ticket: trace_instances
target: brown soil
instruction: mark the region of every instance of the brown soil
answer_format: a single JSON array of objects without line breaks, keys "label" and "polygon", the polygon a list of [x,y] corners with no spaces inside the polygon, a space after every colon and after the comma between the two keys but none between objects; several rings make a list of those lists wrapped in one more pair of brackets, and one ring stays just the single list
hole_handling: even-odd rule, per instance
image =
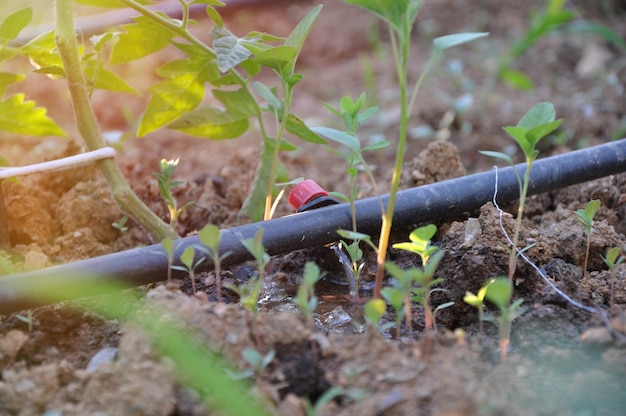
[{"label": "brown soil", "polygon": [[[622,174],[528,198],[520,245],[535,244],[526,253],[557,287],[577,302],[606,312],[593,315],[563,300],[530,265],[520,260],[515,276],[515,298],[523,298],[528,310],[514,322],[508,361],[499,362],[497,327],[487,322],[480,338],[476,310],[462,301],[467,290],[475,293],[488,278],[507,274],[507,255],[497,209],[488,201],[473,217],[441,223],[434,242],[447,252],[436,276],[445,279],[431,299],[435,306],[452,300],[455,305],[436,313],[437,331],[424,331],[423,313],[416,303],[410,331],[403,323],[401,339],[394,339],[394,327],[381,333],[364,325],[361,307],[349,303],[341,267],[325,246],[273,257],[265,285],[271,301],[254,317],[240,306],[234,293],[225,290],[226,303],[215,303],[215,276],[203,272],[196,283],[207,296],[192,296],[189,279],[136,290],[166,316],[181,319],[204,342],[225,355],[240,370],[248,367],[240,352],[248,346],[277,356],[256,380],[256,392],[265,397],[275,414],[304,415],[306,400],[314,401],[332,387],[342,387],[345,393],[322,408],[319,414],[366,415],[621,415],[626,407],[626,266],[617,267],[614,311],[608,311],[611,277],[601,258],[610,247],[626,245],[624,214],[626,175]],[[429,125],[443,141],[411,139],[403,175],[403,187],[418,186],[491,168],[492,162],[476,150],[512,150],[500,127],[513,124],[535,103],[550,99],[564,122],[561,140],[542,143],[541,156],[599,144],[623,136],[626,125],[626,62],[624,52],[594,36],[555,33],[539,41],[517,64],[537,83],[534,91],[518,92],[493,82],[496,61],[524,31],[532,7],[542,2],[517,2],[513,5],[487,0],[471,6],[462,0],[425,2],[415,38],[413,69],[423,65],[432,37],[462,31],[489,31],[491,37],[448,52],[421,93],[411,127]],[[32,330],[15,314],[0,317],[0,415],[211,415],[176,375],[169,360],[159,357],[149,339],[137,327],[120,320],[108,320],[90,310],[91,304],[107,304],[107,296],[33,309]],[[132,222],[124,234],[110,225],[122,218],[98,169],[83,168],[45,175],[35,175],[3,184],[11,249],[6,252],[16,270],[34,270],[152,243],[145,232]],[[176,175],[184,183],[174,191],[179,203],[195,202],[180,218],[179,235],[191,235],[210,222],[226,228],[239,224],[238,214],[255,170],[259,139],[253,134],[233,141],[209,142],[164,129],[145,138],[124,140],[117,160],[133,189],[156,214],[168,218],[153,175],[160,159],[181,159]],[[320,102],[336,103],[341,95],[356,96],[365,89],[364,71],[371,67],[378,84],[368,95],[382,108],[375,120],[364,128],[364,139],[380,133],[393,142],[399,118],[390,57],[384,50],[387,39],[378,22],[357,8],[328,0],[305,47],[299,69],[305,78],[296,91],[295,111],[313,125],[335,122]],[[13,165],[22,165],[81,152],[65,84],[32,73],[20,86],[72,134],[70,141],[0,136],[0,153]],[[267,2],[225,14],[227,26],[240,36],[253,29],[285,36],[317,1]],[[342,162],[314,146],[306,145],[282,158],[292,177],[311,177],[328,190],[347,193],[348,182]],[[124,97],[97,91],[92,100],[103,131],[131,131],[148,98]],[[306,261],[315,260],[327,275],[316,290],[320,301],[312,330],[291,303]],[[615,2],[576,2],[577,12],[626,36],[626,4]],[[171,57],[171,50],[118,68],[139,89],[157,81],[154,68]],[[591,239],[588,272],[582,272],[587,234],[573,213],[595,197],[602,201]],[[393,148],[370,154],[381,192],[387,192],[393,159]],[[452,122],[440,125],[454,98],[471,93],[475,102],[466,114],[451,114]],[[255,273],[255,264],[245,264],[223,272],[225,282],[242,283]],[[370,298],[376,260],[368,250],[360,298]],[[404,267],[420,264],[416,256],[391,249],[389,258]],[[196,32],[208,41],[208,22],[201,21]],[[502,226],[511,231],[514,216],[505,212]],[[374,194],[363,177],[361,197]],[[384,322],[396,322],[392,309],[388,309]],[[278,215],[291,212],[284,202]],[[407,240],[404,231],[393,238]],[[517,212],[513,203],[505,211]]]}]

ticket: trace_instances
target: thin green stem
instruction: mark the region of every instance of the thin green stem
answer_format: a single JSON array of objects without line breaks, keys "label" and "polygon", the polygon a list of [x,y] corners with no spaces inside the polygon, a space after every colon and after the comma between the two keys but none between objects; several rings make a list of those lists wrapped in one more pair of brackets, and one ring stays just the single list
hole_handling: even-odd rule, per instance
[{"label": "thin green stem", "polygon": [[[73,104],[78,129],[89,150],[96,150],[107,146],[102,136],[89,99],[89,92],[81,64],[73,22],[73,2],[69,0],[56,0],[56,20],[55,41],[63,61]],[[118,167],[111,158],[96,162],[109,183],[115,201],[122,210],[145,228],[156,239],[160,240],[167,237],[172,238],[178,238],[177,234],[171,228],[148,209],[131,189]]]},{"label": "thin green stem", "polygon": [[520,198],[515,228],[512,241],[513,243],[509,255],[509,269],[508,273],[509,281],[513,283],[513,277],[516,269],[517,251],[523,216],[525,205],[525,200],[527,195],[528,187],[533,160],[531,159],[527,158],[527,164],[523,181],[518,177],[518,181],[521,181],[520,186]]}]

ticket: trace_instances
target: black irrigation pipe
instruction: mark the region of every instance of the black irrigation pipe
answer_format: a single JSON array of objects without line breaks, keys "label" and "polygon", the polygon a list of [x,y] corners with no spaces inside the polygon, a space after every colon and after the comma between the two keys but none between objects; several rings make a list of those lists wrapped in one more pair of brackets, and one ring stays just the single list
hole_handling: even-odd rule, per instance
[{"label": "black irrigation pipe", "polygon": [[[98,294],[104,290],[93,282],[109,282],[125,288],[138,286],[165,280],[168,265],[167,258],[161,246],[157,244],[102,256],[31,272],[0,277],[0,315],[65,300]],[[264,228],[264,245],[269,255],[282,254],[300,249],[328,244],[337,240],[336,229],[352,229],[349,204],[338,204],[292,215],[223,230],[221,252],[231,252],[222,265],[231,266],[253,259],[240,242],[244,239],[253,237],[259,228]],[[496,173],[489,171],[398,192],[393,227],[402,228],[417,224],[449,219],[475,210],[492,199]],[[536,161],[530,174],[529,196],[608,176],[626,171],[626,138],[613,142]],[[381,223],[380,207],[377,198],[366,198],[356,202],[357,220],[359,232],[376,235]],[[504,203],[516,200],[519,194],[518,181],[512,167],[498,169],[498,203]],[[187,246],[200,246],[198,238],[194,236],[175,240],[176,260]],[[38,297],[25,295],[24,288],[34,288],[45,296]],[[210,270],[213,264],[207,258],[198,270]],[[522,175],[526,165],[520,164],[516,167]],[[54,300],[49,296],[56,292]],[[64,288],[59,296],[59,287]]]}]

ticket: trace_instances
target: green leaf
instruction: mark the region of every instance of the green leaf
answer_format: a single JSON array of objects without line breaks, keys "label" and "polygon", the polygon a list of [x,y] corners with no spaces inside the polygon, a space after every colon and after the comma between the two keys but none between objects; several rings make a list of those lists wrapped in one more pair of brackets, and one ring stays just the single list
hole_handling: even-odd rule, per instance
[{"label": "green leaf", "polygon": [[307,285],[312,288],[315,284],[320,278],[320,269],[315,263],[311,261],[306,261],[303,274],[303,282]]},{"label": "green leaf", "polygon": [[555,109],[552,103],[548,102],[542,102],[532,107],[520,120],[516,126],[528,130],[555,121]]},{"label": "green leaf", "polygon": [[0,96],[2,96],[6,90],[7,86],[13,83],[19,82],[25,78],[25,74],[19,74],[0,72]]},{"label": "green leaf", "polygon": [[200,242],[206,246],[214,251],[217,251],[221,240],[221,233],[219,227],[213,224],[208,224],[199,231],[198,236]]},{"label": "green leaf", "polygon": [[396,31],[400,31],[405,24],[412,25],[419,9],[424,1],[406,0],[344,0],[348,3],[362,7],[377,15],[392,26]]},{"label": "green leaf", "polygon": [[288,46],[277,46],[257,54],[254,58],[254,62],[260,65],[274,69],[277,73],[281,74],[286,71],[287,67],[294,61],[297,56],[297,51],[294,47]]},{"label": "green leaf", "polygon": [[63,75],[64,72],[62,60],[56,48],[53,31],[49,31],[38,36],[20,48],[20,52],[30,58],[32,63],[36,68],[51,67],[58,67]]},{"label": "green leaf", "polygon": [[623,50],[626,50],[626,42],[621,35],[610,28],[604,25],[583,20],[579,20],[566,25],[563,31],[567,33],[587,33],[594,34],[604,39],[604,40],[617,46]]},{"label": "green leaf", "polygon": [[251,52],[240,43],[240,39],[227,30],[219,26],[213,26],[210,33],[214,40],[213,43],[213,47],[217,55],[219,70],[224,73],[235,67],[251,56]]},{"label": "green leaf", "polygon": [[178,119],[170,124],[169,127],[196,136],[214,140],[231,139],[239,137],[248,130],[249,124],[249,115],[233,110],[229,110],[225,111],[215,107],[205,106],[186,113]]},{"label": "green leaf", "polygon": [[248,89],[241,88],[236,90],[224,90],[216,89],[212,90],[213,95],[222,103],[227,110],[242,114],[243,115],[252,116],[257,114],[257,109],[256,102],[250,94]]},{"label": "green leaf", "polygon": [[366,319],[369,324],[376,326],[380,321],[386,310],[386,306],[384,300],[380,298],[376,298],[368,301],[364,306],[364,314]]},{"label": "green leaf", "polygon": [[258,81],[253,81],[252,86],[256,93],[267,102],[270,108],[275,112],[282,106],[282,103],[270,89],[264,84]]},{"label": "green leaf", "polygon": [[501,309],[506,309],[509,305],[511,298],[513,289],[510,281],[505,277],[493,279],[488,285],[486,291],[486,298]]},{"label": "green leaf", "polygon": [[538,141],[545,137],[554,131],[559,128],[563,121],[562,119],[558,119],[558,120],[535,127],[531,129],[527,132],[526,136],[533,146],[534,147]]},{"label": "green leaf", "polygon": [[512,158],[508,155],[504,153],[492,151],[487,151],[479,150],[479,153],[491,157],[502,160],[504,161],[510,165],[514,165]]},{"label": "green leaf", "polygon": [[163,26],[144,16],[134,17],[135,23],[126,24],[121,27],[126,31],[118,35],[118,38],[112,50],[110,60],[110,64],[117,64],[131,61],[151,54],[167,47],[175,36],[172,31],[164,29]]},{"label": "green leaf", "polygon": [[141,137],[177,119],[182,115],[196,108],[201,102],[204,97],[204,84],[198,73],[188,73],[161,82],[148,88],[152,95],[142,119],[138,131],[138,137]]},{"label": "green leaf", "polygon": [[66,133],[51,119],[46,115],[46,108],[37,107],[34,101],[28,100],[24,101],[25,95],[20,93],[12,96],[3,101],[0,101],[0,129],[11,133],[22,134],[37,136],[43,136],[52,135],[66,137]]},{"label": "green leaf", "polygon": [[308,35],[309,34],[313,24],[322,8],[322,5],[318,5],[302,19],[287,38],[285,41],[285,46],[288,46],[294,48],[296,52],[296,55],[299,54]]},{"label": "green leaf", "polygon": [[426,248],[430,242],[432,238],[436,233],[437,229],[436,225],[432,224],[428,224],[430,225],[423,226],[416,229],[412,232],[409,237],[411,241],[421,247]]},{"label": "green leaf", "polygon": [[187,268],[187,269],[191,270],[193,267],[193,262],[195,255],[195,250],[193,246],[187,246],[181,255],[180,260]]},{"label": "green leaf", "polygon": [[316,133],[321,135],[333,141],[344,145],[347,147],[353,152],[360,155],[361,150],[359,141],[355,136],[345,132],[336,129],[325,127],[315,127],[310,130]]},{"label": "green leaf", "polygon": [[485,37],[490,34],[485,32],[481,32],[479,33],[464,33],[452,34],[439,37],[434,39],[433,42],[436,51],[442,51],[451,47],[470,42],[480,38]]},{"label": "green leaf", "polygon": [[0,43],[5,44],[15,39],[19,34],[30,22],[32,18],[32,9],[28,7],[10,14],[0,24]]},{"label": "green leaf", "polygon": [[518,70],[507,68],[503,68],[498,71],[498,75],[500,79],[508,85],[521,91],[527,91],[531,90],[535,88],[533,81],[523,72]]},{"label": "green leaf", "polygon": [[479,307],[483,305],[483,299],[481,299],[476,295],[468,291],[467,291],[463,299],[464,302],[472,306],[474,306]]},{"label": "green leaf", "polygon": [[326,144],[327,142],[315,132],[306,125],[303,120],[294,114],[289,113],[286,125],[286,130],[291,134],[303,140],[311,143],[322,144]]},{"label": "green leaf", "polygon": [[86,79],[91,83],[95,79],[94,87],[100,89],[117,92],[129,93],[135,95],[141,95],[138,91],[129,85],[120,77],[116,74],[103,67],[103,63],[100,61],[89,60],[83,63],[83,68]]},{"label": "green leaf", "polygon": [[369,240],[372,238],[368,235],[363,233],[347,230],[340,229],[336,232],[343,238],[358,241],[362,241]]}]

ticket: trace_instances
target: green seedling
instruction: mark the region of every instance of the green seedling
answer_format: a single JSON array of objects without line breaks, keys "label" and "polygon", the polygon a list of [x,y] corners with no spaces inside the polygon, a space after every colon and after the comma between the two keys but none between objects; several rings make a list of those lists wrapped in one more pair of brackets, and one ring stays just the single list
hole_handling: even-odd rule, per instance
[{"label": "green seedling", "polygon": [[276,354],[275,349],[270,349],[266,354],[262,354],[254,348],[247,347],[242,350],[242,357],[251,367],[251,369],[236,373],[232,373],[233,378],[239,379],[255,376],[258,380],[273,360]]},{"label": "green seedling", "polygon": [[270,257],[266,252],[262,240],[263,240],[264,228],[259,228],[254,237],[242,241],[242,245],[250,252],[256,261],[257,264],[258,276],[259,281],[263,284],[264,280],[266,267],[269,263]]},{"label": "green seedling", "polygon": [[161,171],[152,173],[157,178],[158,188],[161,196],[165,202],[169,212],[171,229],[175,229],[179,218],[186,208],[193,204],[189,202],[180,207],[179,208],[177,202],[172,193],[172,189],[182,184],[184,181],[176,181],[172,180],[175,171],[179,163],[179,159],[171,160],[162,159],[159,165]]},{"label": "green seedling", "polygon": [[262,289],[262,282],[257,275],[248,280],[245,284],[239,285],[226,284],[225,287],[234,292],[239,296],[242,307],[256,315],[257,311],[257,307]]},{"label": "green seedling", "polygon": [[526,306],[522,307],[523,299],[519,299],[512,303],[511,302],[512,293],[513,289],[512,284],[506,277],[491,279],[486,285],[486,299],[498,307],[500,314],[496,317],[485,315],[485,320],[495,323],[499,329],[500,358],[502,362],[506,361],[507,357],[510,340],[511,325],[513,320],[520,316],[527,310]]},{"label": "green seedling", "polygon": [[174,257],[174,245],[173,240],[169,238],[166,238],[162,240],[161,244],[164,250],[168,260],[167,279],[168,283],[171,283],[172,279],[172,273]]},{"label": "green seedling", "polygon": [[620,255],[622,250],[620,247],[613,247],[607,251],[606,257],[602,257],[604,263],[608,266],[609,270],[611,283],[610,294],[610,310],[612,311],[614,307],[614,289],[616,274],[616,268],[625,260],[624,256]]},{"label": "green seedling", "polygon": [[377,254],[377,272],[374,297],[380,297],[385,268],[385,264],[397,193],[399,189],[401,175],[406,149],[408,133],[408,124],[419,89],[430,69],[438,57],[447,49],[454,46],[469,42],[487,35],[487,33],[463,33],[444,36],[434,39],[434,48],[432,53],[411,92],[408,84],[409,62],[412,30],[423,1],[414,0],[390,1],[356,0],[343,0],[349,3],[364,8],[383,20],[387,25],[395,64],[400,95],[400,120],[395,162],[387,206],[382,213],[382,223]]},{"label": "green seedling", "polygon": [[367,324],[371,327],[377,328],[386,310],[386,305],[384,300],[380,298],[376,298],[368,301],[364,306],[364,316]]},{"label": "green seedling", "polygon": [[213,262],[218,300],[218,302],[222,302],[221,273],[221,261],[229,255],[229,251],[220,255],[219,248],[221,240],[221,232],[219,228],[212,224],[208,224],[199,231],[198,237],[203,246],[201,249],[207,251]]},{"label": "green seedling", "polygon": [[[413,296],[412,300],[417,301],[422,304],[425,316],[425,328],[430,329],[435,328],[436,324],[433,311],[431,309],[429,300],[433,291],[437,291],[437,289],[430,289],[435,285],[442,282],[444,279],[435,279],[434,274],[445,252],[430,243],[438,228],[433,224],[421,227],[413,231],[409,237],[411,241],[393,244],[394,248],[412,252],[420,256],[423,268],[417,269],[413,274],[413,278],[418,287],[413,289]],[[453,304],[446,303],[444,307],[448,307]],[[442,309],[441,304],[438,308]]]},{"label": "green seedling", "polygon": [[463,298],[464,302],[468,304],[477,308],[479,316],[479,336],[482,337],[483,333],[484,307],[484,302],[487,288],[484,284],[479,290],[477,294],[474,294],[468,291]]},{"label": "green seedling", "polygon": [[[317,127],[312,130],[328,139],[345,146],[347,151],[339,151],[327,146],[323,146],[332,153],[344,158],[347,163],[347,173],[349,177],[349,195],[334,193],[339,197],[350,203],[352,222],[352,231],[357,232],[355,201],[359,191],[356,181],[359,171],[365,171],[377,195],[379,195],[376,182],[371,169],[365,160],[363,152],[382,148],[388,146],[389,142],[384,140],[362,148],[358,137],[357,132],[362,123],[374,116],[379,108],[375,106],[363,109],[367,96],[363,92],[355,101],[348,97],[342,97],[338,110],[325,103],[326,108],[342,120],[346,129],[344,131],[326,127]],[[381,200],[381,209],[383,209]]]},{"label": "green seedling", "polygon": [[113,223],[112,225],[115,229],[119,230],[122,234],[127,232],[128,230],[127,224],[128,220],[128,216],[124,215],[119,221]]},{"label": "green seedling", "polygon": [[[410,311],[409,297],[411,284],[413,280],[409,270],[405,272],[393,263],[387,263],[388,271],[391,267],[395,273],[390,286],[383,288],[381,292],[382,298],[394,309],[396,318],[396,338],[400,339],[402,321],[407,311]],[[411,317],[407,315],[407,332],[409,332],[411,327],[410,322]]]},{"label": "green seedling", "polygon": [[599,199],[589,201],[585,208],[577,210],[575,213],[578,217],[578,221],[585,226],[586,232],[586,248],[584,261],[583,268],[583,273],[587,274],[588,257],[589,255],[591,241],[591,237],[593,230],[594,217],[598,210],[601,204]]},{"label": "green seedling", "polygon": [[28,308],[26,315],[17,314],[16,317],[19,320],[27,324],[29,333],[32,333],[33,327],[33,317],[32,310]]},{"label": "green seedling", "polygon": [[532,166],[539,153],[536,146],[539,141],[557,129],[562,124],[562,119],[555,120],[555,110],[553,104],[549,102],[542,102],[531,108],[522,118],[516,126],[510,126],[503,128],[515,141],[523,152],[526,166],[523,175],[518,170],[510,156],[504,153],[491,151],[480,151],[482,154],[502,160],[512,166],[518,181],[519,191],[519,204],[515,228],[512,240],[509,239],[510,246],[508,278],[512,282],[516,267],[518,252],[518,244],[527,193],[529,185]]},{"label": "green seedling", "polygon": [[295,297],[292,299],[292,303],[298,307],[302,312],[309,327],[313,330],[313,315],[317,307],[318,299],[314,294],[315,284],[320,280],[320,269],[314,262],[307,262],[305,265],[302,282],[299,287]]},{"label": "green seedling", "polygon": [[187,246],[179,258],[183,266],[172,266],[173,269],[187,272],[191,280],[192,286],[192,293],[195,294],[196,293],[195,272],[196,268],[206,259],[203,257],[196,261],[195,260],[196,255],[196,251],[193,246]]},{"label": "green seedling", "polygon": [[331,402],[331,401],[346,393],[342,387],[334,387],[325,391],[317,400],[314,405],[313,405],[308,397],[305,401],[305,408],[306,416],[316,416],[320,414],[324,406]]},{"label": "green seedling", "polygon": [[344,240],[339,241],[339,250],[344,249],[348,254],[351,264],[352,272],[348,279],[354,279],[354,288],[351,288],[351,294],[355,303],[358,303],[358,297],[360,277],[365,265],[363,261],[363,253],[359,243],[364,242],[374,249],[375,252],[377,249],[376,245],[371,241],[371,237],[369,235],[352,231],[338,230],[337,232],[342,238],[354,240],[349,244]]},{"label": "green seedling", "polygon": [[335,109],[326,103],[325,105],[329,110],[343,121],[346,131],[325,127],[317,127],[312,130],[328,139],[345,146],[347,150],[342,152],[327,146],[323,146],[332,153],[344,158],[347,163],[347,173],[349,177],[349,195],[340,194],[336,195],[350,203],[352,222],[352,231],[357,232],[355,201],[359,191],[356,181],[359,171],[364,170],[381,204],[381,213],[384,208],[372,170],[363,156],[363,152],[375,150],[386,147],[391,143],[383,140],[362,148],[358,137],[357,132],[362,123],[374,116],[379,108],[375,106],[362,110],[367,96],[363,93],[354,101],[349,97],[342,97],[339,109]]}]

